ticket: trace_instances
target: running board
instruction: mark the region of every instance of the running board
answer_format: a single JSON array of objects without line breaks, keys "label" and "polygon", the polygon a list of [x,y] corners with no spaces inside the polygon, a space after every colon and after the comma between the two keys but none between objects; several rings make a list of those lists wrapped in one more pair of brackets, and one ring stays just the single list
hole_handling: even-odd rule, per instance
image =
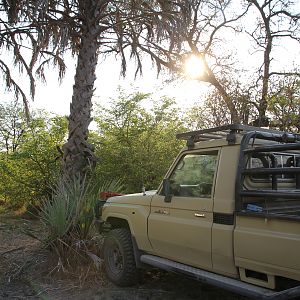
[{"label": "running board", "polygon": [[216,274],[211,272],[196,268],[156,256],[146,254],[140,257],[141,262],[166,270],[171,272],[182,273],[204,283],[216,286],[233,292],[239,294],[256,299],[271,300],[278,300],[291,299],[296,297],[300,295],[300,286],[295,287],[285,290],[276,292],[272,290],[247,283],[243,282],[239,280],[224,276]]}]

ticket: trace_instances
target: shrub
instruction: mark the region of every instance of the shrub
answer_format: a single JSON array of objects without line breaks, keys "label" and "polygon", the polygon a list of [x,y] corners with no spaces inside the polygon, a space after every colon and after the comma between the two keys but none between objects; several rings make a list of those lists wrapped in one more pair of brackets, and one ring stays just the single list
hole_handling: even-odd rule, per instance
[{"label": "shrub", "polygon": [[62,262],[66,262],[70,263],[73,260],[78,261],[78,258],[88,257],[95,258],[91,253],[96,253],[97,243],[94,238],[95,234],[94,223],[94,208],[99,198],[99,192],[107,190],[120,191],[121,187],[120,182],[101,182],[95,185],[92,181],[84,178],[83,180],[79,179],[75,179],[68,181],[61,179],[54,188],[51,200],[45,200],[42,205],[40,216],[42,222],[45,228],[46,236],[43,240],[45,246],[56,252]]}]

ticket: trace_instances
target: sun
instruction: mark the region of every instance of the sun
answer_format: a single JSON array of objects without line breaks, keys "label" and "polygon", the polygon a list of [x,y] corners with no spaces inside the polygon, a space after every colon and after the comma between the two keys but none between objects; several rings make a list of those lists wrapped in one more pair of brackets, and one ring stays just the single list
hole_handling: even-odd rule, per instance
[{"label": "sun", "polygon": [[204,74],[205,68],[204,63],[201,57],[195,55],[188,56],[190,57],[186,59],[185,64],[185,73],[189,78],[194,79],[198,79]]}]

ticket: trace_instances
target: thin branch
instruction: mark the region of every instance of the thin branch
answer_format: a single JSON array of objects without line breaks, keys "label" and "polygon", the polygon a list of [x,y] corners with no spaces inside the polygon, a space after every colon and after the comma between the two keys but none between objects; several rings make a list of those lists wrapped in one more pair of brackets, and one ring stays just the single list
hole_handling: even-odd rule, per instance
[{"label": "thin branch", "polygon": [[270,72],[269,76],[277,75],[282,76],[300,76],[300,73],[298,72]]}]

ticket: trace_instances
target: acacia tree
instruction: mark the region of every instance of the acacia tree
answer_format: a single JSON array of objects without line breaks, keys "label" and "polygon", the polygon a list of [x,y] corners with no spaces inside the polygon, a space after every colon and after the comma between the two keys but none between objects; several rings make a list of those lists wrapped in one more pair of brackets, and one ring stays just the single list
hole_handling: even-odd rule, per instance
[{"label": "acacia tree", "polygon": [[[282,39],[289,38],[299,41],[299,14],[293,13],[293,2],[284,0],[244,0],[240,6],[236,6],[236,1],[228,0],[223,1],[193,0],[191,4],[191,18],[190,23],[182,33],[183,47],[173,52],[162,45],[148,43],[147,50],[143,45],[139,45],[144,51],[155,52],[155,61],[176,72],[182,73],[182,64],[186,57],[192,53],[202,58],[205,70],[198,80],[209,83],[216,89],[229,110],[231,122],[244,122],[249,120],[239,113],[235,95],[235,83],[245,71],[235,67],[232,52],[224,37],[229,33],[243,34],[254,26],[254,30],[247,33],[256,44],[259,49],[263,54],[262,62],[254,76],[250,75],[255,84],[250,83],[246,89],[251,90],[248,96],[248,103],[255,106],[260,120],[258,125],[264,125],[260,122],[265,119],[270,82],[273,75],[293,75],[298,73],[293,72],[276,70],[271,68],[273,58],[272,51],[276,42],[282,42]],[[249,21],[248,17],[251,17],[251,23],[243,28],[242,24],[243,20]],[[145,37],[139,39],[143,43]],[[257,100],[256,94],[260,95]]]},{"label": "acacia tree", "polygon": [[[88,127],[91,121],[92,97],[94,91],[95,71],[99,55],[114,53],[122,57],[122,74],[126,73],[127,53],[137,61],[137,73],[142,71],[142,65],[140,57],[141,52],[137,45],[137,37],[144,36],[148,42],[157,43],[163,42],[168,34],[174,38],[174,43],[171,44],[170,49],[174,49],[181,43],[180,35],[182,28],[186,27],[189,19],[189,1],[166,1],[158,0],[142,1],[132,0],[128,1],[122,0],[117,1],[103,0],[61,0],[37,2],[33,0],[21,0],[15,1],[3,0],[2,9],[9,17],[5,24],[14,25],[13,29],[9,28],[8,32],[19,33],[19,28],[23,28],[33,50],[33,59],[26,70],[31,74],[33,70],[34,63],[38,62],[38,56],[42,54],[43,60],[35,72],[44,79],[44,70],[46,65],[51,63],[51,58],[60,68],[60,75],[63,75],[64,68],[63,55],[67,49],[71,49],[73,55],[77,57],[77,63],[69,121],[69,135],[67,143],[63,146],[63,169],[66,177],[80,176],[87,171],[88,166],[94,165],[96,160],[93,147],[87,142],[88,132]],[[14,52],[15,57],[20,57],[19,55]],[[158,63],[158,71],[161,65]],[[9,70],[5,69],[6,75]]]},{"label": "acacia tree", "polygon": [[[166,67],[177,73],[182,74],[184,61],[189,55],[194,54],[201,58],[203,62],[205,71],[196,79],[211,84],[218,91],[230,112],[231,122],[240,122],[240,117],[232,99],[231,94],[230,87],[232,80],[224,80],[232,75],[232,65],[231,52],[225,51],[225,44],[222,37],[227,30],[237,31],[237,22],[248,12],[249,4],[233,13],[232,6],[234,4],[232,0],[221,1],[199,0],[194,0],[190,2],[191,17],[189,23],[181,33],[181,39],[183,40],[182,47],[171,50],[154,42],[150,42],[143,36],[138,40],[142,43],[138,46],[144,51],[150,53],[155,53],[154,59],[157,63]],[[169,40],[174,41],[173,37],[169,35]],[[146,40],[148,48],[145,48],[144,42]]]},{"label": "acacia tree", "polygon": [[201,57],[205,70],[198,80],[206,82],[214,86],[225,103],[229,111],[231,122],[238,123],[241,121],[239,114],[229,90],[232,80],[224,80],[224,78],[229,77],[232,69],[231,65],[230,52],[216,50],[224,46],[222,39],[223,30],[229,30],[238,31],[237,22],[239,20],[247,13],[249,7],[248,5],[239,12],[230,13],[232,2],[231,0],[223,1],[217,1],[213,2],[209,1],[194,1],[192,8],[193,13],[192,26],[188,28],[185,34],[185,39],[189,47],[191,52]]},{"label": "acacia tree", "polygon": [[248,0],[258,13],[256,25],[252,31],[248,33],[255,42],[257,50],[263,52],[263,61],[258,71],[258,77],[255,85],[260,87],[259,99],[255,105],[258,111],[259,117],[258,125],[261,126],[266,118],[266,113],[268,106],[268,102],[270,82],[272,76],[292,76],[296,75],[300,76],[300,73],[296,72],[284,72],[272,68],[272,51],[279,39],[281,43],[286,39],[292,39],[300,43],[300,16],[298,12],[294,12],[295,9],[293,1],[279,0],[266,0],[262,1],[254,0]]}]

